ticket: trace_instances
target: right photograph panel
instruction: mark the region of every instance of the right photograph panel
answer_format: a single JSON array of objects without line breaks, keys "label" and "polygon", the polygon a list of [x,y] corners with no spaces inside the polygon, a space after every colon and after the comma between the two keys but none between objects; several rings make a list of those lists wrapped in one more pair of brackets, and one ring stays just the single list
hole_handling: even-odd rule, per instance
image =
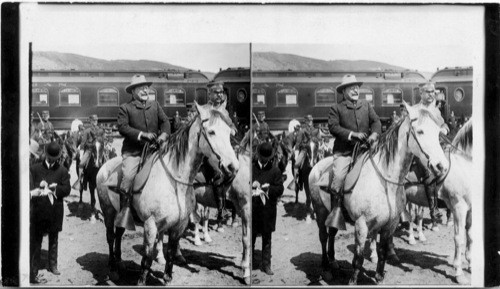
[{"label": "right photograph panel", "polygon": [[[254,158],[252,169],[252,239],[253,243],[252,282],[253,286],[356,285],[471,285],[472,207],[471,195],[473,170],[472,131],[474,60],[469,50],[459,45],[452,47],[422,31],[431,27],[421,26],[407,32],[422,38],[419,45],[413,45],[406,34],[399,39],[386,39],[380,43],[353,45],[350,36],[361,40],[368,31],[341,31],[330,44],[296,44],[252,43],[252,121]],[[373,28],[391,23],[382,21]]]}]

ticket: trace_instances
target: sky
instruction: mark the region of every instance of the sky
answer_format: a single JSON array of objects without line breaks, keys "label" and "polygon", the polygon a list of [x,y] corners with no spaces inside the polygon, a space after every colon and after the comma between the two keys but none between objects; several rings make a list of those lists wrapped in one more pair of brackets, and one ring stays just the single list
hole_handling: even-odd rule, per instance
[{"label": "sky", "polygon": [[253,42],[253,51],[270,51],[291,53],[326,60],[372,60],[424,71],[435,71],[437,67],[452,66],[470,66],[481,57],[483,28],[483,10],[481,6],[445,5],[396,5],[392,6],[328,5],[122,5],[38,5],[26,2],[22,8],[21,27],[25,40],[33,42],[33,50],[68,52],[104,59],[144,59],[162,61],[177,65],[214,72],[222,68],[239,66],[250,67],[248,43]]}]

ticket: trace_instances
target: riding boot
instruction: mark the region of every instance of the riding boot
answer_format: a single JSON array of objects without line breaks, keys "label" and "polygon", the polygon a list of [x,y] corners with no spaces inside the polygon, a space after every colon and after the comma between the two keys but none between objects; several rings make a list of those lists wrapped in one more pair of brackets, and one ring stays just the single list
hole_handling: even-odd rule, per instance
[{"label": "riding boot", "polygon": [[441,217],[442,216],[437,207],[437,203],[436,186],[433,184],[429,185],[424,185],[426,195],[429,205],[430,215],[432,222],[433,227],[437,226],[437,222]]},{"label": "riding boot", "polygon": [[124,228],[128,230],[135,231],[135,226],[132,213],[131,211],[132,201],[133,200],[131,192],[126,192],[120,189],[120,211],[116,217],[115,220],[115,226],[118,227]]},{"label": "riding boot", "polygon": [[339,193],[334,192],[333,194],[330,194],[331,206],[331,210],[325,222],[325,226],[330,227],[336,228],[339,230],[346,230],[346,228],[344,216],[342,210],[342,205],[341,198],[342,198]]}]

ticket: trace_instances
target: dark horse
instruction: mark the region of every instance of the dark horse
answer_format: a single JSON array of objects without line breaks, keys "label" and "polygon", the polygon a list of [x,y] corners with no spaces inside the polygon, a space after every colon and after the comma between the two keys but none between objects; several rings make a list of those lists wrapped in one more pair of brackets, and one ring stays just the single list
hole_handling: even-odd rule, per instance
[{"label": "dark horse", "polygon": [[[319,159],[319,140],[317,136],[319,133],[318,131],[314,131],[310,139],[307,147],[305,148],[306,152],[305,158],[301,166],[298,170],[297,176],[291,184],[290,189],[294,189],[296,197],[295,200],[295,204],[298,205],[298,198],[299,192],[303,189],[305,193],[306,197],[306,222],[310,223],[312,218],[314,218],[314,212],[312,208],[311,194],[309,186],[309,175],[312,169]],[[299,150],[294,150],[295,158],[296,159],[299,153]],[[292,164],[292,171],[294,171],[294,164]]]}]

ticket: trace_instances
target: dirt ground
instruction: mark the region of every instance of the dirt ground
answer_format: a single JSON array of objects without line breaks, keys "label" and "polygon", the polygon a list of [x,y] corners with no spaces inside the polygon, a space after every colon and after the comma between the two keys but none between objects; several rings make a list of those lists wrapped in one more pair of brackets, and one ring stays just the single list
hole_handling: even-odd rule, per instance
[{"label": "dirt ground", "polygon": [[[253,261],[252,284],[263,286],[347,285],[353,271],[351,264],[354,253],[354,227],[348,225],[347,231],[339,231],[335,244],[335,257],[339,264],[341,269],[333,274],[333,279],[323,273],[321,267],[321,245],[319,239],[319,232],[315,219],[308,225],[305,219],[306,215],[305,202],[306,198],[303,190],[299,195],[299,205],[295,205],[295,192],[286,188],[291,179],[288,169],[288,178],[285,184],[285,191],[278,206],[278,213],[276,229],[272,237],[272,254],[271,265],[274,275],[268,276],[260,270],[261,252],[261,237],[257,238]],[[394,237],[395,250],[401,261],[399,264],[390,261],[386,263],[384,285],[456,285],[452,263],[454,251],[453,228],[442,224],[438,233],[429,229],[424,231],[427,239],[425,243],[417,241],[416,245],[409,245],[406,230],[398,229]],[[358,280],[358,285],[371,285],[376,284],[374,279],[376,264],[370,262],[368,247],[365,252],[364,270]],[[428,210],[426,210],[424,224],[430,225]],[[464,272],[466,277],[470,280],[470,272],[467,268]],[[464,262],[464,269],[468,267]]]},{"label": "dirt ground", "polygon": [[[139,277],[142,254],[142,227],[137,227],[135,232],[127,231],[123,237],[122,246],[122,257],[123,261],[120,267],[120,279],[112,283],[108,281],[108,247],[106,239],[106,231],[101,214],[95,223],[91,223],[90,194],[87,190],[83,195],[84,206],[79,211],[79,191],[72,190],[70,195],[64,199],[65,218],[62,231],[59,236],[59,245],[58,268],[62,275],[56,276],[44,269],[39,271],[48,281],[47,286],[84,285],[135,285]],[[245,286],[240,266],[242,251],[241,226],[236,227],[226,226],[224,233],[219,233],[214,230],[211,231],[212,243],[205,243],[201,246],[194,246],[192,230],[188,230],[180,242],[183,255],[189,265],[175,264],[173,270],[173,279],[170,285],[177,286],[194,286],[198,285],[217,286]],[[162,278],[164,266],[153,261],[153,274],[147,281],[148,285],[163,285]],[[42,246],[42,269],[47,265],[47,256],[48,240],[45,236]],[[115,139],[114,146],[119,153],[121,146],[122,139]],[[71,168],[71,185],[76,179],[74,164]],[[212,220],[216,216],[213,209]],[[98,199],[96,208],[100,209]],[[215,227],[214,223],[209,224]]]},{"label": "dirt ground", "polygon": [[[314,219],[309,225],[305,220],[305,195],[302,191],[299,196],[299,205],[295,206],[295,193],[286,189],[278,208],[277,231],[273,233],[272,248],[272,270],[276,274],[269,276],[260,271],[261,238],[257,238],[253,260],[252,281],[253,286],[265,286],[346,285],[352,272],[351,264],[354,246],[353,227],[349,226],[347,231],[339,232],[335,246],[337,259],[341,268],[332,278],[325,278],[321,268],[321,248],[318,235],[318,229]],[[104,225],[99,218],[94,224],[90,220],[90,195],[86,191],[83,196],[84,207],[79,210],[79,193],[73,189],[69,197],[65,198],[65,217],[62,231],[59,236],[59,253],[58,262],[61,276],[54,276],[44,268],[40,272],[48,281],[47,286],[86,285],[135,285],[139,277],[142,252],[142,226],[134,232],[127,231],[123,237],[122,250],[121,278],[114,283],[108,281],[108,250]],[[188,230],[181,242],[182,252],[189,265],[174,265],[172,286],[245,286],[240,266],[242,249],[241,236],[241,226],[234,228],[226,225],[224,234],[211,230],[212,243],[205,243],[199,247],[194,245],[192,230]],[[401,262],[397,264],[390,262],[386,265],[385,285],[456,285],[451,264],[454,251],[453,236],[453,228],[442,225],[439,232],[425,231],[427,241],[413,246],[408,244],[407,233],[402,230],[398,230],[394,239],[396,250]],[[359,279],[359,285],[370,285],[375,284],[374,278],[376,265],[365,259],[364,266],[365,270]],[[165,266],[154,262],[152,267],[153,273],[148,280],[148,285],[163,285],[161,278]],[[47,238],[44,238],[42,249],[42,268],[47,262]],[[71,171],[71,184],[77,179],[73,164]],[[119,151],[122,140],[116,139],[114,146]],[[466,277],[470,278],[470,271],[465,270]],[[285,184],[285,188],[291,178]]]}]

